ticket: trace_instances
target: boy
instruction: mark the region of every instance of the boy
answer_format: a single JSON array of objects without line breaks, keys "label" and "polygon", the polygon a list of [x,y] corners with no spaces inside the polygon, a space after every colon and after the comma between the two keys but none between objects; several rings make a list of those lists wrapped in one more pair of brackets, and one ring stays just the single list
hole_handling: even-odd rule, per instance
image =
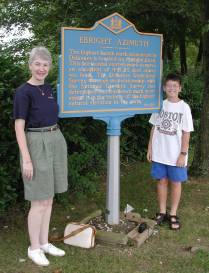
[{"label": "boy", "polygon": [[152,163],[151,174],[155,179],[159,180],[157,186],[157,192],[159,208],[159,213],[156,214],[156,223],[160,225],[160,224],[168,219],[166,208],[168,188],[168,184],[170,181],[171,189],[171,209],[169,219],[171,230],[179,230],[181,225],[177,215],[177,211],[181,195],[181,183],[187,180],[187,164],[190,133],[193,129],[193,124],[191,112],[189,105],[179,98],[179,94],[181,91],[181,79],[179,75],[173,74],[167,74],[163,88],[167,98],[163,101],[163,105],[160,113],[153,113],[149,121],[153,126],[151,130],[149,143],[148,145],[147,160]]}]

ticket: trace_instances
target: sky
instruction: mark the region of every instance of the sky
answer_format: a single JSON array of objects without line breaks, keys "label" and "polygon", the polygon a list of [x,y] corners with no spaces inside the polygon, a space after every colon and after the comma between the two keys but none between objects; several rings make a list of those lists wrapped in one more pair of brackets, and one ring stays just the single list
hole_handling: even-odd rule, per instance
[{"label": "sky", "polygon": [[6,45],[7,43],[11,43],[21,39],[29,38],[33,36],[33,34],[27,29],[22,30],[20,35],[17,27],[13,27],[9,32],[5,29],[4,28],[0,28],[0,44]]}]

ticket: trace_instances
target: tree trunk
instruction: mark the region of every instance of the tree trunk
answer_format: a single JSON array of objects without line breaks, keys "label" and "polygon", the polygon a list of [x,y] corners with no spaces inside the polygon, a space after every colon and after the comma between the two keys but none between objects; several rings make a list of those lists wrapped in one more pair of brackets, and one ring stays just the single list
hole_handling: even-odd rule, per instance
[{"label": "tree trunk", "polygon": [[174,50],[171,44],[169,44],[171,43],[167,44],[167,57],[168,61],[172,61],[173,59],[173,54]]},{"label": "tree trunk", "polygon": [[180,58],[181,70],[181,74],[183,75],[187,73],[187,68],[186,53],[185,38],[185,36],[183,32],[182,31],[179,35],[179,42]]},{"label": "tree trunk", "polygon": [[196,66],[199,66],[201,64],[203,51],[203,43],[202,38],[201,36],[199,46],[198,53],[196,61]]},{"label": "tree trunk", "polygon": [[[207,27],[206,29],[208,30],[203,33],[203,68],[205,87],[204,86],[202,109],[200,121],[200,125],[198,133],[198,139],[196,145],[195,154],[194,159],[192,165],[192,173],[198,175],[203,175],[208,176],[209,172],[209,75],[209,31]],[[202,0],[203,4],[203,19],[204,25],[208,25],[209,17],[209,0]]]},{"label": "tree trunk", "polygon": [[164,38],[163,49],[163,59],[165,63],[169,63],[170,62],[173,60],[173,56],[175,47],[174,46],[174,41],[173,43],[170,39],[166,39],[166,37]]}]

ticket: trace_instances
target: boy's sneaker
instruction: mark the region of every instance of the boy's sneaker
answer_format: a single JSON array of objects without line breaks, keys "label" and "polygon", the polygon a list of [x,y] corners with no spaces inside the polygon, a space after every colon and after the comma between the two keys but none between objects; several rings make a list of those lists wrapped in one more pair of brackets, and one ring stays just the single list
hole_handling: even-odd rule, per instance
[{"label": "boy's sneaker", "polygon": [[39,249],[31,250],[29,246],[28,251],[28,257],[36,264],[42,266],[48,266],[49,264],[49,262],[44,253],[39,247]]},{"label": "boy's sneaker", "polygon": [[60,249],[56,247],[50,243],[46,243],[48,244],[41,245],[41,248],[44,252],[54,256],[63,256],[65,255],[65,251]]}]

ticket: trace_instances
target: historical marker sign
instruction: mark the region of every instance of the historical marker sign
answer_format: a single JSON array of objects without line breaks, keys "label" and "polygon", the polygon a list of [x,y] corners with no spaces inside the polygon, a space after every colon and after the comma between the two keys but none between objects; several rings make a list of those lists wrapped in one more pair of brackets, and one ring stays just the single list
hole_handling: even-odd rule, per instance
[{"label": "historical marker sign", "polygon": [[158,34],[142,33],[138,32],[133,24],[117,13],[115,13],[99,21],[91,29],[82,28],[62,27],[62,45],[60,63],[60,79],[58,87],[58,100],[60,107],[60,117],[74,117],[91,116],[95,118],[106,117],[110,118],[120,116],[128,117],[137,114],[157,112],[160,108],[162,99],[161,90],[161,65],[162,43],[162,35]]},{"label": "historical marker sign", "polygon": [[105,121],[107,124],[108,146],[107,187],[107,202],[106,207],[108,224],[119,224],[119,209],[120,151],[119,139],[121,126],[121,121],[136,114],[150,113],[159,111],[161,106],[162,99],[161,88],[161,75],[162,35],[158,34],[142,33],[138,32],[134,25],[117,13],[115,13],[99,21],[91,29],[86,29],[66,27],[62,28],[62,41],[60,63],[60,78],[58,86],[58,101],[60,108],[60,117],[81,117],[88,116]]}]

